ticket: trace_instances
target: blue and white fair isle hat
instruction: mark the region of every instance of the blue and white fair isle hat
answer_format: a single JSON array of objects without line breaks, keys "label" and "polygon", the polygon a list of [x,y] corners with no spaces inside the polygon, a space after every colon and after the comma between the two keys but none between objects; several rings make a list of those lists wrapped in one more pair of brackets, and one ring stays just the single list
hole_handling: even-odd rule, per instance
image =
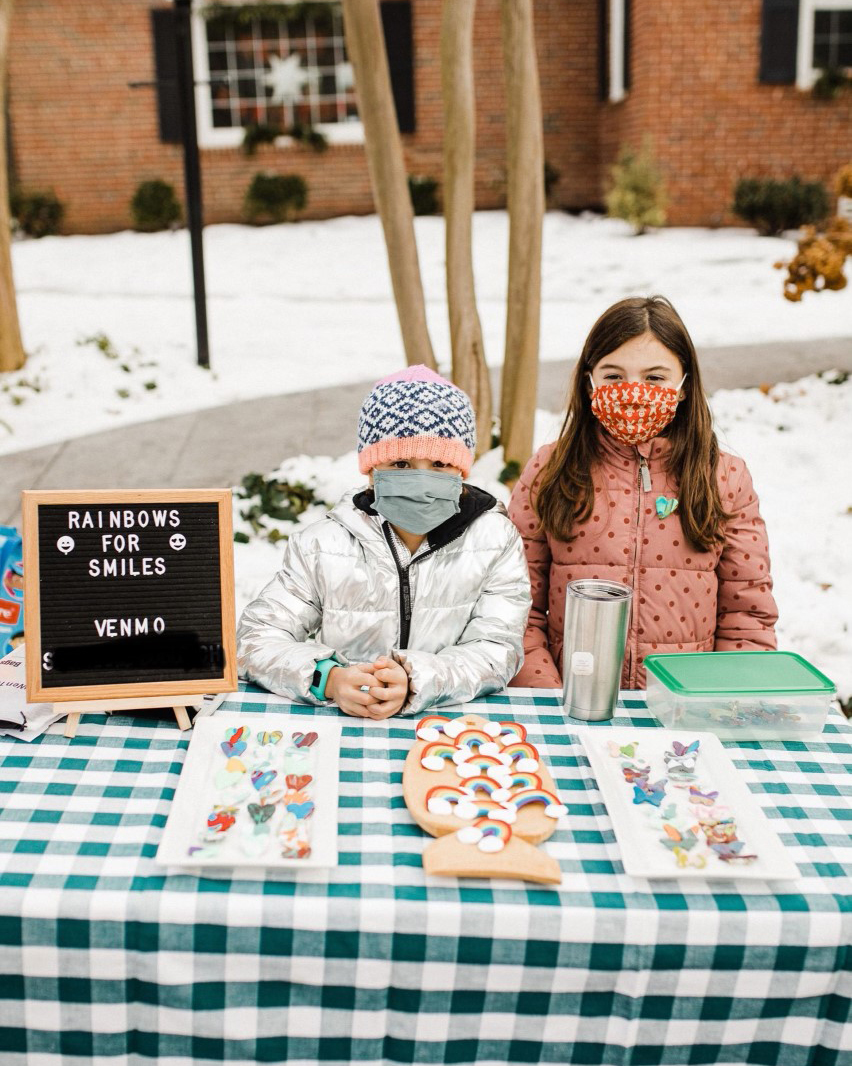
[{"label": "blue and white fair isle hat", "polygon": [[472,405],[466,393],[424,365],[416,365],[378,381],[363,403],[358,422],[359,472],[366,474],[380,463],[404,459],[424,458],[458,467],[464,478],[468,476],[474,460],[476,441],[476,425]]}]

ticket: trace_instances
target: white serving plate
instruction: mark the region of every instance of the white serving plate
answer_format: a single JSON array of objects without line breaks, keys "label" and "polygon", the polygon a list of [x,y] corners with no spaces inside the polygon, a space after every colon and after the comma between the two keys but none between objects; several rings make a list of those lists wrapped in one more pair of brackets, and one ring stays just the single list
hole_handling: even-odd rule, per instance
[{"label": "white serving plate", "polygon": [[[212,716],[196,720],[187,756],[156,858],[157,864],[185,872],[236,870],[243,876],[270,871],[337,866],[338,767],[341,723],[335,719],[267,713],[219,712]],[[253,823],[246,807],[259,798],[247,774],[234,791],[220,789],[215,782],[216,772],[225,766],[228,757],[221,749],[227,730],[246,725],[251,731],[246,752],[239,756],[249,769],[254,760],[264,754],[279,775],[276,783],[284,783],[286,750],[293,732],[317,732],[318,740],[307,750],[308,764],[302,772],[312,775],[311,790],[315,808],[310,818],[311,854],[305,858],[283,857],[276,843],[276,829],[284,813],[280,803],[270,823],[269,846],[262,854],[246,854],[242,842],[252,835]],[[200,852],[189,854],[189,848],[201,845],[208,813],[221,803],[231,803],[239,808],[236,822],[210,850],[216,853],[209,857]],[[284,737],[277,745],[260,748],[256,742],[257,732],[281,731]],[[247,797],[240,802],[234,800],[242,792]]]},{"label": "white serving plate", "polygon": [[[616,728],[575,729],[582,741],[611,819],[626,873],[634,877],[653,879],[789,880],[799,878],[798,870],[759,804],[734,766],[718,738],[710,733],[641,728]],[[692,851],[706,855],[706,866],[700,869],[691,865],[679,867],[675,855],[660,840],[666,836],[663,828],[649,824],[648,813],[657,810],[648,803],[633,804],[634,790],[624,779],[622,763],[630,760],[610,755],[610,742],[622,746],[638,741],[635,761],[651,766],[650,781],[669,778],[661,808],[674,801],[678,813],[687,818],[691,811],[688,788],[674,788],[676,777],[667,773],[663,755],[677,741],[686,746],[696,739],[700,741],[695,784],[707,791],[718,791],[718,804],[728,807],[736,822],[737,838],[745,842],[744,852],[757,854],[757,859],[750,862],[727,862],[705,849],[703,834],[699,833],[700,842]]]}]

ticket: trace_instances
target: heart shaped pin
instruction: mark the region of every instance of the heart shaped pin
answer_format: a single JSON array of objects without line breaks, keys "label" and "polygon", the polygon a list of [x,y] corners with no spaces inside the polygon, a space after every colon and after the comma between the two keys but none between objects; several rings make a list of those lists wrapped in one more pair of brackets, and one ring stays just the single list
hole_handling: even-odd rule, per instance
[{"label": "heart shaped pin", "polygon": [[263,804],[249,803],[247,807],[248,812],[254,823],[258,824],[262,824],[268,821],[273,815],[275,811],[275,806],[270,804]]},{"label": "heart shaped pin", "polygon": [[205,859],[217,857],[220,853],[219,847],[207,845],[209,846],[192,846],[188,848],[187,855],[200,859]]},{"label": "heart shaped pin", "polygon": [[261,746],[276,745],[282,740],[283,734],[279,729],[271,732],[262,732],[257,735],[258,742]]},{"label": "heart shaped pin", "polygon": [[314,744],[318,738],[318,734],[315,732],[310,732],[306,734],[299,732],[294,732],[291,737],[297,748],[308,748]]},{"label": "heart shaped pin", "polygon": [[288,788],[297,791],[304,789],[312,780],[312,775],[302,775],[288,774],[285,780]]},{"label": "heart shaped pin", "polygon": [[208,829],[214,832],[221,833],[225,832],[234,825],[236,818],[229,808],[228,810],[213,811],[208,817],[207,822]]},{"label": "heart shaped pin", "polygon": [[214,776],[214,782],[217,789],[226,789],[238,783],[242,778],[246,768],[230,770],[226,767],[218,770]]},{"label": "heart shaped pin", "polygon": [[287,774],[298,774],[310,768],[310,757],[309,753],[290,748],[286,751],[284,759],[284,769]]},{"label": "heart shaped pin", "polygon": [[312,801],[306,801],[299,803],[288,803],[286,809],[290,812],[297,818],[302,819],[307,819],[313,813],[314,805]]},{"label": "heart shaped pin", "polygon": [[678,499],[674,498],[670,499],[664,496],[658,496],[655,501],[656,512],[658,517],[664,519],[673,513],[678,508]]},{"label": "heart shaped pin", "polygon": [[256,790],[260,791],[271,784],[277,776],[276,770],[254,770],[251,775],[251,781]]},{"label": "heart shaped pin", "polygon": [[279,832],[285,835],[294,831],[297,825],[297,820],[295,815],[289,811],[285,811],[279,828]]},{"label": "heart shaped pin", "polygon": [[237,771],[243,773],[245,772],[246,768],[243,762],[238,757],[230,757],[225,765],[225,769],[229,771]]},{"label": "heart shaped pin", "polygon": [[253,835],[243,837],[240,843],[241,851],[250,857],[257,857],[263,854],[268,848],[271,838],[268,834]]},{"label": "heart shaped pin", "polygon": [[245,741],[239,741],[232,743],[228,741],[225,741],[220,744],[221,749],[226,756],[231,757],[239,756],[241,754],[245,751],[247,746]]}]

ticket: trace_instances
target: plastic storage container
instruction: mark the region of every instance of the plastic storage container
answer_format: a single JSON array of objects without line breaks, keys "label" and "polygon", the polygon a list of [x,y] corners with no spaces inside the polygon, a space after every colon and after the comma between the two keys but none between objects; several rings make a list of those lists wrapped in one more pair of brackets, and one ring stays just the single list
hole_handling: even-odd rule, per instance
[{"label": "plastic storage container", "polygon": [[768,651],[734,651],[647,655],[644,661],[647,677],[647,703],[652,714],[667,728],[709,731],[724,740],[811,739],[821,734],[835,689],[834,684],[808,661],[795,653]]}]

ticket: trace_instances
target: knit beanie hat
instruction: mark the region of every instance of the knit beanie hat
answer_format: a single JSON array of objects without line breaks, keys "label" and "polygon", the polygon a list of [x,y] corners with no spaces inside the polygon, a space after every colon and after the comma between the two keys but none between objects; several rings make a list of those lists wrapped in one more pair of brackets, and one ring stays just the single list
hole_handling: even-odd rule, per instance
[{"label": "knit beanie hat", "polygon": [[365,475],[381,462],[420,458],[440,461],[459,468],[467,478],[474,459],[476,440],[475,418],[471,403],[466,393],[424,365],[417,365],[379,380],[365,400],[360,411],[358,427],[359,471]]}]

